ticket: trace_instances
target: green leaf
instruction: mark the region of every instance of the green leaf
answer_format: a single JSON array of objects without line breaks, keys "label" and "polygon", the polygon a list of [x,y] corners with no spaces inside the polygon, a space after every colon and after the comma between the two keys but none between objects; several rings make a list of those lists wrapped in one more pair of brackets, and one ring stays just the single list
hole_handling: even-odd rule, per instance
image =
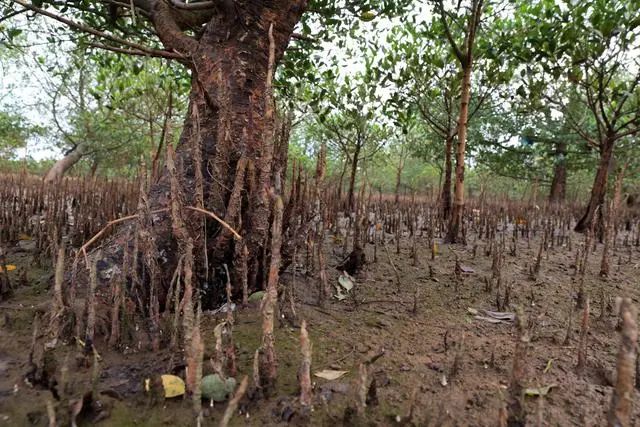
[{"label": "green leaf", "polygon": [[232,377],[226,378],[226,380],[222,380],[218,374],[211,374],[202,378],[201,385],[201,389],[203,398],[210,399],[216,402],[224,402],[234,390],[236,385],[236,380]]}]

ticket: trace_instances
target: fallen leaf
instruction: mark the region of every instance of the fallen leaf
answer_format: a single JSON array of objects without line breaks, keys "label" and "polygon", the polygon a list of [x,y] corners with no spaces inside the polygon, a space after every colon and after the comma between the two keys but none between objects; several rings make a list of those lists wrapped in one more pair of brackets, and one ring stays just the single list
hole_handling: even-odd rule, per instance
[{"label": "fallen leaf", "polygon": [[448,385],[448,383],[447,378],[445,374],[442,374],[441,379],[441,381],[440,382],[443,387]]},{"label": "fallen leaf", "polygon": [[346,299],[348,297],[340,292],[333,296],[339,301],[342,301]]},{"label": "fallen leaf", "polygon": [[353,289],[355,281],[348,273],[344,272],[343,273],[338,279],[338,282],[343,289],[348,292],[352,289]]},{"label": "fallen leaf", "polygon": [[525,389],[525,395],[528,396],[544,396],[548,394],[552,388],[557,387],[557,384],[551,384],[546,386],[535,388],[529,388]]},{"label": "fallen leaf", "polygon": [[324,369],[326,370],[319,371],[314,373],[315,376],[321,378],[328,380],[335,380],[345,375],[349,371],[334,370]]},{"label": "fallen leaf", "polygon": [[248,297],[248,301],[251,302],[256,302],[262,300],[265,294],[265,291],[257,291],[259,292],[255,292]]},{"label": "fallen leaf", "polygon": [[166,398],[171,398],[183,395],[185,394],[185,384],[183,380],[179,377],[172,375],[165,374],[161,376],[162,383],[164,390]]},{"label": "fallen leaf", "polygon": [[211,374],[202,378],[201,386],[202,392],[202,396],[208,399],[211,399],[216,402],[220,402],[225,401],[235,388],[236,384],[235,378],[231,377],[227,378],[224,380],[217,374]]},{"label": "fallen leaf", "polygon": [[484,314],[493,318],[501,320],[514,321],[516,316],[515,313],[507,312],[498,312],[483,310]]},{"label": "fallen leaf", "polygon": [[[7,271],[11,271],[16,270],[17,267],[15,265],[7,264],[6,265],[5,264],[6,268]],[[4,271],[2,266],[0,266],[0,272],[2,272]]]},{"label": "fallen leaf", "polygon": [[478,320],[482,320],[490,323],[497,324],[502,323],[506,323],[508,322],[499,319],[495,319],[490,317],[477,315],[477,316],[473,317]]},{"label": "fallen leaf", "polygon": [[467,307],[467,312],[475,316],[475,319],[484,321],[495,324],[500,323],[506,323],[515,321],[515,313],[507,312],[498,312],[486,310],[479,310],[471,307]]}]

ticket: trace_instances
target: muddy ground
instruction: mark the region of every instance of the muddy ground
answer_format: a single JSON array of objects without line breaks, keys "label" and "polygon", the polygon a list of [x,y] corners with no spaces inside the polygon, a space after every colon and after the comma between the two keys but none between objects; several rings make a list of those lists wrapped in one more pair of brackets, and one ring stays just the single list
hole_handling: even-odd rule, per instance
[{"label": "muddy ground", "polygon": [[[433,261],[427,237],[417,238],[416,266],[411,256],[411,239],[403,237],[399,255],[392,240],[387,244],[388,252],[379,246],[375,263],[373,245],[366,245],[367,265],[357,276],[354,294],[343,301],[332,300],[322,308],[315,306],[317,281],[299,272],[295,278],[298,316],[307,320],[313,346],[313,372],[324,369],[348,370],[348,374],[333,382],[314,377],[316,402],[309,420],[296,413],[297,373],[300,361],[299,329],[283,324],[275,331],[280,373],[275,396],[245,406],[243,415],[234,417],[231,425],[276,425],[281,424],[342,425],[346,406],[353,402],[352,385],[359,363],[384,350],[384,355],[369,368],[376,380],[378,403],[367,407],[364,425],[392,426],[408,414],[415,395],[412,426],[498,426],[499,411],[505,404],[517,334],[513,322],[493,323],[476,319],[468,308],[496,310],[496,291],[485,290],[485,278],[491,276],[492,256],[485,256],[486,242],[470,237],[467,247],[438,244],[438,254]],[[622,236],[613,257],[610,278],[598,278],[602,244],[590,256],[584,284],[591,301],[587,367],[579,376],[575,370],[582,312],[576,309],[575,248],[584,241],[584,235],[572,234],[573,249],[558,245],[544,253],[538,278],[532,279],[529,273],[538,252],[539,238],[519,240],[515,257],[507,251],[502,269],[503,283],[511,287],[507,311],[512,312],[517,305],[524,308],[532,329],[526,362],[528,387],[554,386],[545,397],[526,397],[527,425],[566,426],[604,426],[615,376],[615,359],[620,340],[614,308],[615,296],[629,296],[639,306],[640,247],[622,247]],[[50,270],[34,267],[31,252],[11,248],[7,261],[19,268],[9,273],[16,284],[23,268],[28,275],[10,299],[0,302],[0,426],[48,425],[47,400],[61,413],[67,411],[67,401],[57,402],[50,391],[28,385],[24,378],[30,367],[28,358],[35,314],[47,307],[53,275]],[[79,425],[125,426],[194,425],[190,402],[180,398],[168,400],[143,392],[144,379],[167,373],[179,373],[183,354],[164,349],[156,353],[129,348],[125,355],[96,343],[101,357],[96,388],[99,398],[98,410],[80,414]],[[240,375],[251,374],[252,356],[260,341],[260,320],[257,306],[237,310],[234,334],[238,351]],[[91,368],[78,366],[74,360],[79,348],[72,342],[56,352],[57,376],[64,369],[77,399],[91,387]],[[333,268],[341,261],[341,244],[329,238],[327,244],[330,284],[336,284],[339,272]],[[217,425],[226,404],[205,405],[204,425]],[[211,349],[216,316],[205,314],[203,324],[206,353]],[[465,270],[463,284],[454,285],[455,250]],[[639,419],[640,393],[635,392],[634,419]],[[400,275],[399,286],[389,256]],[[291,282],[291,273],[282,278]]]}]

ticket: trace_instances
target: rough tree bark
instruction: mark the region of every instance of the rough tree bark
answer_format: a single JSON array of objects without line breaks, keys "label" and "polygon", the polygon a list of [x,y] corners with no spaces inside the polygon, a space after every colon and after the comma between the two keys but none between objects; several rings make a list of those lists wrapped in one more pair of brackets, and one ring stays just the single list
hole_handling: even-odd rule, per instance
[{"label": "rough tree bark", "polygon": [[565,141],[559,141],[555,143],[555,157],[554,172],[549,195],[549,204],[560,204],[564,202],[566,193],[567,173],[566,163],[567,145]]},{"label": "rough tree bark", "polygon": [[[246,245],[249,288],[262,288],[267,267],[266,252],[271,208],[269,194],[274,169],[273,136],[273,121],[265,116],[270,99],[267,86],[269,43],[268,31],[272,23],[276,62],[282,57],[292,33],[306,6],[306,0],[276,0],[268,2],[247,1],[235,7],[215,9],[198,40],[186,35],[171,8],[165,2],[155,2],[150,19],[167,50],[181,53],[186,58],[183,62],[190,69],[192,81],[187,114],[176,151],[176,163],[184,205],[198,206],[197,181],[201,176],[204,208],[220,216],[243,236],[243,242],[234,241],[230,232],[212,221],[207,221],[205,238],[201,240],[199,260],[208,260],[208,266],[201,262],[196,272],[203,277],[218,277],[209,283],[209,292],[203,296],[203,308],[224,300],[226,280],[222,274],[215,274],[217,266],[233,263],[236,244]],[[163,280],[167,284],[176,266],[176,244],[171,231],[171,219],[167,212],[157,212],[170,205],[170,178],[165,167],[158,181],[151,188],[149,196],[150,210],[155,211],[153,225],[154,238],[162,257],[159,263]],[[124,230],[116,235],[108,257],[114,264],[121,260],[122,247],[130,240],[130,233]],[[195,237],[202,234],[202,216],[195,212],[184,212]],[[233,277],[232,283],[239,287],[243,279]]]},{"label": "rough tree bark", "polygon": [[[605,200],[605,196],[607,189],[608,177],[609,171],[613,157],[614,143],[614,139],[613,135],[607,135],[606,139],[600,146],[600,157],[597,170],[592,188],[590,199],[584,214],[575,226],[575,232],[584,232],[589,229],[593,220],[597,209],[602,206]],[[598,230],[602,230],[601,223],[597,227]]]}]

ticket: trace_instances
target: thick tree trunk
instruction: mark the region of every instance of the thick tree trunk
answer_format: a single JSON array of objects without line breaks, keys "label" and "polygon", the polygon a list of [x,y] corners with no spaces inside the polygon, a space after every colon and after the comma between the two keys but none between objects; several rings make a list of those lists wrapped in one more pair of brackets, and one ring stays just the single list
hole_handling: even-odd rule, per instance
[{"label": "thick tree trunk", "polygon": [[549,195],[549,204],[559,204],[564,202],[566,193],[567,173],[566,163],[567,147],[566,142],[562,141],[555,142],[555,155],[554,172]]},{"label": "thick tree trunk", "polygon": [[79,145],[72,150],[72,151],[68,153],[62,158],[55,162],[53,166],[47,172],[44,177],[44,182],[48,183],[52,183],[61,180],[65,173],[75,165],[83,156],[85,151],[82,145]]},{"label": "thick tree trunk", "polygon": [[[187,115],[176,151],[176,168],[179,181],[179,194],[185,206],[201,206],[221,217],[243,236],[242,241],[235,241],[231,233],[218,223],[196,212],[187,210],[182,213],[191,235],[196,240],[197,272],[206,288],[201,290],[203,307],[210,307],[224,301],[226,279],[222,268],[224,264],[232,265],[236,254],[247,250],[247,278],[250,289],[263,289],[267,266],[268,233],[271,210],[269,192],[274,171],[282,167],[274,164],[273,125],[267,106],[271,104],[268,84],[269,27],[273,25],[275,60],[281,59],[295,26],[303,11],[300,2],[277,0],[265,5],[261,2],[247,3],[244,8],[215,16],[198,41],[190,60],[192,79]],[[166,254],[158,262],[165,290],[176,267],[179,252],[172,228],[170,213],[161,210],[170,206],[171,192],[170,174],[165,166],[157,183],[152,185],[149,196],[150,211],[154,211],[152,233],[160,254]],[[123,244],[131,241],[131,232],[125,230],[116,235],[120,242],[109,256],[114,264],[121,260]],[[235,292],[239,292],[244,278],[232,277]],[[235,245],[243,245],[243,250],[236,250]],[[168,34],[162,39],[167,45]]]},{"label": "thick tree trunk", "polygon": [[471,60],[464,68],[461,89],[461,97],[460,110],[458,124],[458,142],[456,154],[456,177],[454,189],[454,202],[448,229],[445,241],[452,243],[462,242],[461,229],[464,206],[464,183],[465,161],[466,142],[468,123],[468,109],[470,97],[470,91],[472,67]]},{"label": "thick tree trunk", "polygon": [[354,151],[351,166],[350,180],[349,183],[348,195],[347,212],[352,213],[355,207],[355,193],[354,195],[355,187],[355,179],[356,179],[359,156],[362,144],[358,143]]},{"label": "thick tree trunk", "polygon": [[593,221],[596,210],[604,204],[607,187],[609,170],[613,156],[614,141],[612,136],[608,136],[600,145],[600,159],[591,192],[590,199],[584,214],[575,226],[575,232],[584,232],[589,229]]},{"label": "thick tree trunk", "polygon": [[451,208],[451,203],[452,167],[452,159],[453,143],[454,135],[448,135],[445,141],[445,148],[444,181],[442,187],[441,199],[442,201],[442,216],[444,220],[448,220],[450,218]]}]

